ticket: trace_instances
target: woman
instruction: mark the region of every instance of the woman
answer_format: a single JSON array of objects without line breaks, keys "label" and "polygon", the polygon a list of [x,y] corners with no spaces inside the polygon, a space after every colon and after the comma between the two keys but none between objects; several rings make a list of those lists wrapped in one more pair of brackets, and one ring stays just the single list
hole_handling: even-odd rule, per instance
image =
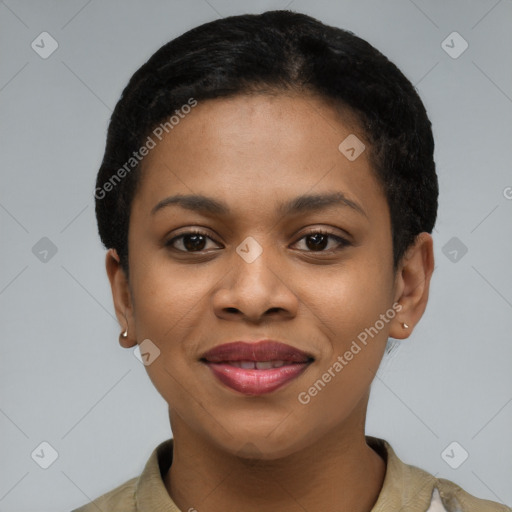
[{"label": "woman", "polygon": [[438,187],[433,156],[434,145],[430,122],[415,89],[394,64],[366,42],[347,31],[325,25],[306,15],[283,10],[221,19],[195,28],[162,47],[133,75],[112,115],[105,154],[95,190],[99,234],[108,251],[105,263],[121,328],[120,344],[128,349],[137,346],[152,382],[168,404],[173,438],[157,446],[141,474],[77,511],[286,511],[506,511],[508,507],[473,497],[455,484],[400,461],[386,440],[364,435],[365,419],[371,384],[390,338],[407,339],[425,311],[434,264],[431,232],[436,221]]}]

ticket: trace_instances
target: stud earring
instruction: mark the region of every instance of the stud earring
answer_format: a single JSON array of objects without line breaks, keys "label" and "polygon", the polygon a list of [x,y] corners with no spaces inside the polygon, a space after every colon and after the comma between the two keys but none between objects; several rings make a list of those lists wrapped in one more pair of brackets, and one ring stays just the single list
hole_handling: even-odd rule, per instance
[{"label": "stud earring", "polygon": [[405,329],[408,329],[409,327],[407,323],[402,323],[402,327]]},{"label": "stud earring", "polygon": [[119,338],[120,342],[127,339],[128,337],[128,333],[127,328],[125,331],[120,333]]}]

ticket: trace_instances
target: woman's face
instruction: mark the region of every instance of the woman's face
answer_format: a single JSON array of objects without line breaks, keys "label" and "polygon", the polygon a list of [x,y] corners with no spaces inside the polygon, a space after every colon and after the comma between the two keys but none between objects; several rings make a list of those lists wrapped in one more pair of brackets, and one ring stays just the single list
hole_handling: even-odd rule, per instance
[{"label": "woman's face", "polygon": [[[169,404],[171,415],[196,434],[231,453],[239,453],[249,440],[266,459],[281,457],[310,445],[330,431],[359,428],[363,422],[370,385],[382,357],[390,330],[399,322],[393,306],[398,297],[392,262],[391,224],[385,196],[371,170],[366,150],[354,159],[361,148],[351,139],[339,150],[340,143],[353,133],[362,138],[355,128],[343,123],[331,108],[313,97],[254,95],[200,102],[157,145],[144,160],[141,183],[133,202],[129,232],[129,257],[131,308],[127,316],[129,333],[140,343],[148,338],[161,352],[146,368],[154,385]],[[276,340],[305,352],[314,358],[299,375],[274,391],[252,395],[231,388],[216,377],[210,366],[200,359],[205,352],[219,345],[239,340],[253,342],[265,339]],[[222,208],[202,208],[199,199],[185,207],[176,202],[161,203],[173,195],[201,196],[221,204]],[[337,201],[296,201],[302,196],[330,196],[339,194]]]}]

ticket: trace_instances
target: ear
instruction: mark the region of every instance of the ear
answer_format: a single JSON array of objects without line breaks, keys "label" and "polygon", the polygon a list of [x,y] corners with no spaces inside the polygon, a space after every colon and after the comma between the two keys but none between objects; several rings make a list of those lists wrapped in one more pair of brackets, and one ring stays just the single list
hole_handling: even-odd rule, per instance
[{"label": "ear", "polygon": [[127,338],[119,337],[119,342],[122,347],[127,348],[134,347],[137,343],[135,336],[135,327],[130,287],[124,271],[121,266],[119,257],[116,250],[112,248],[108,250],[106,257],[106,269],[110,284],[112,293],[116,316],[120,324],[122,333],[127,330],[128,334]]},{"label": "ear", "polygon": [[[420,320],[426,308],[428,300],[431,275],[434,269],[433,241],[430,234],[423,232],[418,235],[414,243],[406,252],[399,265],[395,279],[395,302],[400,304],[401,308],[393,320],[390,327],[389,336],[398,339],[408,338],[414,327]],[[407,324],[408,328],[404,328],[403,323]]]}]

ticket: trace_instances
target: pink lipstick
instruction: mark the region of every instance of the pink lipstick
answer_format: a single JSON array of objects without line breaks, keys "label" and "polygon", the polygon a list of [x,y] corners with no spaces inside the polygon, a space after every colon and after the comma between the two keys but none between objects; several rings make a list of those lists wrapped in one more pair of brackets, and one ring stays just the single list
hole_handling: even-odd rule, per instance
[{"label": "pink lipstick", "polygon": [[272,392],[301,375],[314,359],[311,355],[286,344],[271,340],[264,340],[257,342],[247,342],[239,341],[225,344],[215,347],[204,354],[201,359],[210,369],[215,377],[229,388],[247,395],[259,395]]}]

